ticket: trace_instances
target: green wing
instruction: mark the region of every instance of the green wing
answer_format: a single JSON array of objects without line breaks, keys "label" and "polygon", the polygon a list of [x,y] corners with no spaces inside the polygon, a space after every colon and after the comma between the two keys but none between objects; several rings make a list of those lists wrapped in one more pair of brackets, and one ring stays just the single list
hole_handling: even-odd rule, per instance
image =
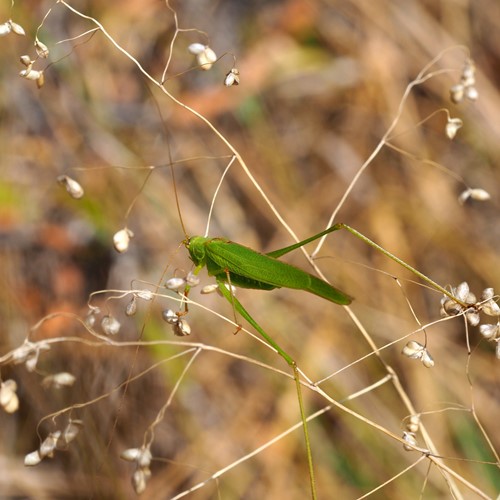
[{"label": "green wing", "polygon": [[208,272],[223,281],[227,281],[226,271],[229,270],[231,283],[239,287],[269,290],[275,288],[283,287],[308,291],[334,303],[346,305],[352,301],[351,297],[318,278],[296,267],[278,260],[270,256],[255,251],[249,248],[227,240],[219,238],[205,241],[206,263]]}]

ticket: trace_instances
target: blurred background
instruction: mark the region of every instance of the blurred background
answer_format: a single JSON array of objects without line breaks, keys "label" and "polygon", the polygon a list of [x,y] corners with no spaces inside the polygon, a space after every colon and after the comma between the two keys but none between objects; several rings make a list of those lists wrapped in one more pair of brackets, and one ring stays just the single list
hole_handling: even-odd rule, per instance
[{"label": "blurred background", "polygon": [[[208,119],[238,151],[274,206],[301,239],[323,230],[354,176],[394,120],[406,87],[434,57],[449,48],[431,69],[440,73],[411,92],[388,147],[382,149],[357,184],[337,216],[443,286],[467,281],[478,298],[485,287],[498,288],[498,210],[500,113],[500,4],[494,0],[371,1],[299,0],[263,1],[171,1],[181,29],[195,28],[202,31],[175,31],[173,14],[162,1],[133,0],[107,3],[83,0],[69,4],[100,21],[115,41],[131,54],[154,79],[160,81],[176,34],[165,89]],[[0,38],[0,341],[2,356],[19,346],[29,334],[32,341],[68,336],[90,337],[70,313],[85,317],[90,292],[137,287],[137,280],[154,284],[190,269],[169,163],[174,162],[175,185],[187,234],[203,234],[213,196],[231,152],[208,126],[164,95],[99,32],[85,34],[96,26],[55,1],[0,3],[0,23],[12,19],[26,30],[25,38],[12,33]],[[1,498],[133,498],[132,465],[118,458],[123,449],[140,446],[146,429],[169,396],[188,360],[184,357],[162,364],[104,399],[69,414],[84,422],[84,429],[69,449],[31,469],[23,466],[24,455],[36,449],[48,433],[65,425],[68,415],[36,425],[47,414],[104,395],[135,374],[183,350],[179,347],[156,343],[149,348],[92,346],[63,341],[41,355],[35,371],[5,362],[0,378],[16,380],[21,408],[15,414],[0,413]],[[473,406],[486,434],[498,450],[499,371],[493,343],[482,341],[476,327],[468,332],[473,355],[467,356],[466,328],[460,318],[427,328],[428,346],[437,366],[429,369],[400,355],[406,336],[419,328],[407,300],[422,325],[439,319],[440,295],[415,283],[417,278],[345,231],[330,235],[315,262],[330,281],[356,298],[351,308],[377,347],[399,340],[380,354],[393,367],[417,412],[428,412],[422,419],[445,463],[491,498],[498,494],[500,480],[494,457],[471,411]],[[190,368],[154,436],[152,474],[144,497],[171,499],[300,421],[294,383],[281,375],[226,354],[204,351]],[[377,381],[387,373],[373,351],[344,310],[303,292],[280,290],[270,292],[244,290],[237,295],[253,316],[314,382],[355,363],[320,386],[339,401]],[[358,498],[396,475],[419,458],[399,443],[337,409],[311,422],[311,436],[320,498]],[[302,432],[296,432],[192,494],[188,498],[308,498],[309,488]],[[209,235],[227,237],[265,253],[294,242],[237,163],[227,174],[215,204]],[[288,370],[282,358],[212,314],[193,306],[188,318],[193,333],[187,341],[200,342]],[[123,323],[117,340],[176,340],[160,311],[176,304],[165,299],[141,304],[133,319],[123,314],[129,298],[105,302],[102,294],[91,301]],[[379,498],[451,498],[440,471],[425,461],[370,495]],[[349,403],[350,408],[401,436],[408,410],[392,385],[387,384]],[[448,89],[458,83],[469,53],[476,66],[477,101],[450,102]],[[49,59],[35,61],[34,69],[44,69],[44,87],[19,77],[21,54],[35,58],[34,38],[49,9],[37,36],[50,50]],[[210,71],[195,70],[196,60],[186,49],[194,41],[210,45],[221,58]],[[40,385],[44,375],[67,370],[77,377],[74,386],[58,390]],[[215,295],[203,297],[194,289],[191,298],[232,320],[232,308]],[[120,255],[112,247],[113,234],[127,225],[135,234],[128,252]],[[78,180],[85,190],[83,199],[73,200],[55,180],[64,174]],[[491,201],[458,203],[458,195],[468,187],[485,188]],[[445,136],[446,115],[442,109],[464,122],[453,142]],[[311,414],[328,403],[316,393],[305,391],[306,410]],[[222,82],[234,63],[240,71],[241,85],[228,88]],[[284,259],[308,270],[303,254],[294,252]],[[461,486],[463,498],[483,498]],[[41,318],[60,311],[39,327],[29,333]],[[422,332],[410,338],[425,343]]]}]

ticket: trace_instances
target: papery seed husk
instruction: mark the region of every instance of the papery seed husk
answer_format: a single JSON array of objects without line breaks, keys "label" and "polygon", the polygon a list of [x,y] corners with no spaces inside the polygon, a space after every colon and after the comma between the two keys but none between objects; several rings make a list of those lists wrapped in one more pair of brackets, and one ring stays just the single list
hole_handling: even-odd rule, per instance
[{"label": "papery seed husk", "polygon": [[140,467],[144,469],[144,468],[148,468],[150,464],[152,459],[152,455],[150,450],[151,449],[147,448],[145,449],[141,449],[138,458],[137,462],[139,466]]},{"label": "papery seed husk", "polygon": [[12,30],[12,28],[11,23],[7,22],[0,24],[0,37],[8,35]]},{"label": "papery seed husk", "polygon": [[218,291],[218,284],[211,284],[203,287],[200,292],[202,294],[209,294],[215,292],[217,289]]},{"label": "papery seed husk", "polygon": [[483,300],[485,300],[492,299],[494,296],[494,289],[491,287],[484,289],[481,296]]},{"label": "papery seed husk", "polygon": [[2,384],[0,388],[0,404],[6,413],[13,413],[17,411],[19,407],[19,400],[17,395],[15,391],[17,386],[13,380],[14,384]]},{"label": "papery seed husk", "polygon": [[224,83],[226,86],[239,85],[240,81],[239,74],[239,70],[236,68],[232,68],[226,75]]},{"label": "papery seed husk", "polygon": [[162,319],[168,323],[173,325],[178,323],[179,319],[178,315],[172,310],[171,309],[167,309],[162,311]]},{"label": "papery seed husk", "polygon": [[479,96],[478,92],[476,88],[471,86],[469,86],[465,88],[465,97],[472,101],[476,101],[477,100]]},{"label": "papery seed husk", "polygon": [[127,461],[132,462],[136,461],[139,456],[140,456],[141,452],[138,448],[131,448],[124,451],[120,454],[120,458]]},{"label": "papery seed husk", "polygon": [[485,201],[490,199],[491,197],[489,193],[485,190],[480,188],[473,188],[475,189],[470,189],[470,197],[475,200],[480,201]]},{"label": "papery seed husk", "polygon": [[463,123],[461,119],[457,118],[450,118],[447,123],[446,126],[446,135],[447,135],[449,139],[453,139],[456,135],[458,129],[462,127]]},{"label": "papery seed husk", "polygon": [[193,43],[188,46],[188,50],[191,54],[196,55],[198,55],[205,51],[206,47],[207,46],[200,43]]},{"label": "papery seed husk", "polygon": [[146,484],[148,477],[146,473],[143,469],[137,469],[133,474],[132,479],[132,483],[135,493],[139,495],[143,493],[144,492],[146,488]]},{"label": "papery seed husk", "polygon": [[469,189],[464,190],[459,196],[458,200],[461,205],[462,205],[469,199],[471,195],[471,190]]},{"label": "papery seed husk", "polygon": [[213,65],[213,64],[217,59],[217,57],[215,53],[210,47],[206,47],[204,51],[197,55],[197,61],[201,68],[201,69],[206,70],[210,70]]},{"label": "papery seed husk", "polygon": [[39,448],[39,453],[41,457],[49,456],[49,457],[53,456],[53,452],[56,448],[57,442],[61,434],[61,431],[55,431],[54,433],[50,433],[47,437],[42,443]]},{"label": "papery seed husk", "polygon": [[13,32],[18,35],[23,36],[25,36],[25,31],[22,27],[22,26],[12,21],[10,21],[10,24]]},{"label": "papery seed husk", "polygon": [[450,97],[453,103],[457,104],[458,103],[462,101],[464,96],[464,86],[461,84],[456,84],[450,88]]},{"label": "papery seed husk", "polygon": [[430,368],[434,366],[434,361],[430,354],[429,354],[427,350],[426,350],[422,353],[422,357],[421,359],[422,363],[426,368]]},{"label": "papery seed husk", "polygon": [[467,282],[461,282],[455,289],[453,293],[453,295],[457,298],[462,301],[466,301],[468,294],[469,296],[469,286]]},{"label": "papery seed husk", "polygon": [[447,299],[443,306],[443,309],[446,315],[450,316],[454,316],[460,314],[462,311],[462,306],[453,300],[451,299]]},{"label": "papery seed husk", "polygon": [[408,431],[412,433],[416,433],[418,431],[420,423],[420,415],[411,415],[408,423],[407,426]]},{"label": "papery seed husk", "polygon": [[36,451],[26,454],[24,460],[24,465],[27,466],[34,466],[39,464],[42,460],[42,458],[39,453],[37,449]]},{"label": "papery seed husk", "polygon": [[137,310],[137,301],[135,297],[133,297],[126,307],[125,314],[130,317],[135,315]]},{"label": "papery seed husk", "polygon": [[28,69],[20,71],[19,75],[22,77],[26,78],[28,80],[35,81],[39,79],[42,75],[43,73],[40,71],[31,69]]},{"label": "papery seed husk", "polygon": [[483,337],[487,339],[491,339],[495,338],[499,330],[499,325],[497,324],[481,324],[479,328],[480,333]]},{"label": "papery seed husk", "polygon": [[27,67],[29,67],[35,61],[32,61],[28,55],[23,55],[19,57],[21,58],[20,59],[21,63]]},{"label": "papery seed husk", "polygon": [[48,48],[44,43],[37,39],[34,41],[35,49],[39,57],[43,58],[47,58],[49,54],[49,52]]},{"label": "papery seed husk", "polygon": [[54,375],[53,376],[53,383],[57,386],[64,386],[68,387],[73,385],[76,380],[75,376],[68,372],[61,372]]},{"label": "papery seed husk", "polygon": [[500,316],[500,306],[494,301],[493,300],[489,300],[489,301],[484,304],[483,303],[482,310],[487,315],[495,317]]},{"label": "papery seed husk", "polygon": [[120,323],[117,319],[112,316],[109,315],[102,318],[101,322],[101,326],[105,334],[110,335],[116,335],[119,331],[121,327]]},{"label": "papery seed husk", "polygon": [[80,431],[83,427],[83,422],[80,420],[71,420],[68,424],[64,430],[60,439],[67,445],[76,438]]},{"label": "papery seed husk", "polygon": [[480,320],[480,314],[475,311],[470,311],[465,314],[467,320],[470,326],[476,326],[479,324]]},{"label": "papery seed husk", "polygon": [[187,321],[183,319],[181,319],[176,323],[174,325],[174,334],[177,336],[187,336],[191,334],[191,329]]},{"label": "papery seed husk", "polygon": [[410,341],[404,346],[402,350],[402,354],[412,359],[418,359],[422,357],[424,349],[425,349],[423,345],[416,341],[411,340],[413,341]]},{"label": "papery seed husk", "polygon": [[84,321],[85,325],[90,328],[92,328],[95,324],[96,320],[96,316],[94,312],[89,312],[86,317]]},{"label": "papery seed husk", "polygon": [[75,199],[79,199],[84,195],[84,191],[81,185],[75,180],[71,178],[66,175],[61,175],[56,178],[58,183],[65,187],[67,192]]},{"label": "papery seed husk", "polygon": [[27,359],[25,363],[25,366],[28,371],[31,372],[35,371],[36,367],[37,367],[38,357],[38,352],[36,352],[36,353]]},{"label": "papery seed husk", "polygon": [[174,277],[169,279],[168,279],[165,284],[166,288],[170,290],[177,290],[186,284],[186,280],[184,278]]},{"label": "papery seed husk", "polygon": [[[39,89],[44,86],[45,79],[43,71],[41,71],[39,76],[36,80],[37,88]],[[83,188],[80,196],[77,196],[77,198],[80,198],[83,194]]]},{"label": "papery seed husk", "polygon": [[128,249],[131,238],[134,236],[132,231],[126,228],[121,230],[120,230],[114,234],[113,239],[113,243],[115,250],[121,253],[125,252]]},{"label": "papery seed husk", "polygon": [[414,451],[414,448],[409,445],[417,446],[418,444],[415,436],[414,433],[410,432],[404,432],[403,434],[403,438],[408,444],[404,444],[404,449],[407,451]]}]

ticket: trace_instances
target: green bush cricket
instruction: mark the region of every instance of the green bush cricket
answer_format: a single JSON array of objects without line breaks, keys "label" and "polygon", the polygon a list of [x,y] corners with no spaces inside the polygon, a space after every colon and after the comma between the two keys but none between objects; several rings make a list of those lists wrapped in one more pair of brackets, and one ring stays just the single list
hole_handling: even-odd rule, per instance
[{"label": "green bush cricket", "polygon": [[[312,497],[317,499],[311,450],[306,417],[303,403],[299,370],[296,363],[260,326],[246,310],[226,285],[233,285],[237,287],[262,290],[270,290],[282,287],[306,291],[339,305],[350,305],[352,298],[323,280],[296,267],[278,260],[283,255],[334,231],[344,229],[398,263],[428,283],[434,288],[460,303],[450,292],[346,224],[338,223],[311,237],[289,246],[264,254],[224,238],[212,238],[197,236],[184,239],[184,243],[195,266],[194,275],[198,274],[205,266],[209,275],[215,277],[221,294],[230,302],[235,312],[242,316],[291,367],[296,385],[298,401],[305,439],[310,479]],[[187,286],[184,293],[188,294],[191,287]]]},{"label": "green bush cricket", "polygon": [[[244,246],[223,238],[211,238],[196,236],[186,239],[184,243],[195,266],[194,274],[198,274],[203,267],[207,268],[208,274],[215,277],[222,295],[232,304],[234,311],[246,319],[292,368],[296,385],[302,423],[304,430],[311,486],[312,497],[316,499],[313,465],[305,412],[303,405],[299,372],[295,361],[266,333],[228,289],[226,284],[244,288],[267,290],[283,287],[307,291],[339,305],[347,305],[352,301],[351,297],[324,281],[296,267],[278,260],[283,255],[340,228],[336,226],[332,227],[296,244],[265,254],[263,254]],[[189,293],[189,287],[186,287],[185,294]]]}]

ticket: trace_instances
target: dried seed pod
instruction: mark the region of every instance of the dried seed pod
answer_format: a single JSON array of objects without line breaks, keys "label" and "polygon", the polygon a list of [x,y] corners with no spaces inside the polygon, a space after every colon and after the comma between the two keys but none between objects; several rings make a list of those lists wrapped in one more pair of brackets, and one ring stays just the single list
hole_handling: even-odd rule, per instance
[{"label": "dried seed pod", "polygon": [[162,311],[162,316],[163,320],[167,322],[169,324],[174,325],[178,323],[179,319],[178,315],[172,310],[171,309],[167,309]]},{"label": "dried seed pod", "polygon": [[488,300],[487,302],[483,304],[482,309],[483,312],[488,315],[491,316],[495,317],[500,316],[500,306],[493,300]]},{"label": "dried seed pod", "polygon": [[479,328],[480,333],[484,338],[488,340],[492,340],[496,338],[498,336],[500,324],[482,324]]},{"label": "dried seed pod", "polygon": [[200,292],[202,294],[209,294],[215,292],[217,289],[218,291],[218,284],[216,283],[208,285],[207,285],[202,288]]},{"label": "dried seed pod", "polygon": [[136,461],[139,467],[145,469],[143,468],[148,468],[151,463],[152,457],[152,456],[151,452],[149,448],[141,448]]},{"label": "dried seed pod", "polygon": [[28,55],[23,55],[21,56],[20,57],[20,62],[24,65],[29,68],[34,62],[35,61],[32,61]]},{"label": "dried seed pod", "polygon": [[63,431],[58,441],[57,447],[59,448],[63,447],[64,448],[72,441],[76,438],[80,431],[83,427],[83,421],[79,420],[70,420],[69,422]]},{"label": "dried seed pod", "polygon": [[42,385],[47,388],[51,386],[56,389],[60,389],[62,387],[66,386],[68,387],[73,385],[76,379],[77,378],[68,372],[61,372],[56,374],[47,376],[42,380]]},{"label": "dried seed pod", "polygon": [[196,55],[198,55],[205,51],[205,50],[207,46],[200,43],[193,43],[188,46],[188,50],[191,54]]},{"label": "dried seed pod", "polygon": [[139,495],[145,491],[146,487],[147,480],[150,478],[151,474],[150,470],[147,468],[143,469],[137,469],[134,473],[132,477],[132,483],[135,493]]},{"label": "dried seed pod", "polygon": [[19,401],[18,397],[16,393],[17,385],[15,381],[10,379],[0,384],[0,405],[6,413],[13,413],[18,410],[19,406]]},{"label": "dried seed pod", "polygon": [[190,335],[191,331],[191,329],[188,323],[185,319],[179,319],[178,322],[173,325],[174,334],[177,336],[186,336]]},{"label": "dried seed pod", "polygon": [[465,315],[467,322],[472,326],[476,326],[479,324],[480,320],[480,316],[478,312],[472,309],[466,312]]},{"label": "dried seed pod", "polygon": [[165,284],[165,287],[170,290],[177,290],[186,284],[186,280],[184,278],[175,277],[168,279]]},{"label": "dried seed pod", "polygon": [[447,299],[442,302],[441,313],[442,316],[455,316],[461,314],[463,309],[461,305],[459,304],[454,300],[447,297],[445,298]]},{"label": "dried seed pod", "polygon": [[434,364],[435,364],[433,359],[427,350],[424,350],[424,351],[422,354],[421,360],[423,365],[427,368],[430,368],[434,366]]},{"label": "dried seed pod", "polygon": [[470,86],[475,84],[475,65],[472,59],[469,58],[465,61],[461,77],[461,81],[464,86]]},{"label": "dried seed pod", "polygon": [[449,118],[448,120],[445,128],[446,134],[449,139],[453,139],[456,135],[458,129],[462,127],[463,123],[461,119],[457,118]]},{"label": "dried seed pod", "polygon": [[206,46],[204,51],[197,55],[197,61],[200,66],[202,70],[210,70],[214,62],[218,59],[215,53],[210,47]]},{"label": "dried seed pod", "polygon": [[41,444],[39,448],[39,453],[42,458],[47,457],[45,456],[53,457],[54,450],[56,449],[57,442],[61,435],[61,431],[56,431],[49,434],[46,438]]},{"label": "dried seed pod", "polygon": [[42,86],[43,87],[45,80],[44,73],[45,72],[41,71],[39,76],[36,80],[37,87],[39,90]]},{"label": "dried seed pod", "polygon": [[124,451],[120,454],[120,458],[127,461],[132,462],[138,461],[137,460],[141,453],[141,450],[137,448],[131,448]]},{"label": "dried seed pod", "polygon": [[12,27],[10,22],[6,22],[1,24],[0,25],[0,37],[8,35],[12,30]]},{"label": "dried seed pod", "polygon": [[416,414],[412,415],[411,415],[408,423],[406,427],[408,431],[414,434],[418,431],[420,423],[420,415]]},{"label": "dried seed pod", "polygon": [[107,315],[102,318],[101,322],[101,326],[103,330],[106,335],[116,335],[119,331],[121,327],[120,323],[117,319],[110,315]]},{"label": "dried seed pod", "polygon": [[465,97],[470,100],[472,101],[476,101],[477,100],[479,96],[478,92],[476,88],[472,86],[469,86],[465,88]]},{"label": "dried seed pod", "polygon": [[463,99],[465,90],[463,85],[461,84],[455,84],[457,85],[453,85],[450,89],[450,98],[452,102],[456,104],[461,102]]},{"label": "dried seed pod", "polygon": [[125,252],[128,249],[130,241],[133,238],[134,234],[132,231],[127,228],[123,228],[125,229],[120,230],[114,234],[113,239],[113,243],[115,250],[121,253]]},{"label": "dried seed pod", "polygon": [[21,36],[25,36],[25,31],[22,27],[22,26],[10,20],[9,22],[11,26],[12,31],[16,34]]},{"label": "dried seed pod", "polygon": [[42,460],[42,458],[40,455],[38,450],[35,451],[27,454],[24,459],[24,465],[27,466],[35,466],[39,464]]},{"label": "dried seed pod", "polygon": [[66,175],[59,175],[56,180],[59,184],[63,186],[73,199],[80,199],[84,195],[84,191],[82,187],[78,182],[71,178]]},{"label": "dried seed pod", "polygon": [[225,75],[224,85],[228,87],[235,85],[239,85],[240,81],[239,74],[240,74],[238,69],[237,68],[233,68]]},{"label": "dried seed pod", "polygon": [[493,298],[495,294],[494,293],[494,289],[490,287],[483,290],[481,297],[484,300],[488,300]]},{"label": "dried seed pod", "polygon": [[95,326],[96,319],[96,315],[100,312],[98,308],[97,309],[93,309],[89,311],[84,321],[85,325],[89,328],[93,328],[93,326]]},{"label": "dried seed pod", "polygon": [[404,445],[404,449],[407,451],[413,451],[414,449],[413,447],[418,445],[415,434],[413,432],[409,432],[405,431],[403,434],[403,439],[407,444]]},{"label": "dried seed pod", "polygon": [[36,81],[42,77],[43,73],[43,71],[34,70],[30,67],[25,70],[21,70],[19,74],[19,76],[20,76],[28,80],[35,81]]},{"label": "dried seed pod", "polygon": [[480,188],[469,188],[462,192],[459,197],[459,202],[462,204],[468,199],[470,198],[477,201],[486,201],[491,198],[489,193],[485,190]]},{"label": "dried seed pod", "polygon": [[137,300],[135,296],[133,296],[129,303],[128,303],[126,307],[125,314],[130,317],[135,315],[137,310]]},{"label": "dried seed pod", "polygon": [[490,199],[490,195],[486,190],[479,188],[474,188],[470,190],[470,196],[473,200],[482,201],[488,200]]},{"label": "dried seed pod", "polygon": [[425,351],[425,347],[417,341],[411,340],[404,346],[402,350],[402,354],[412,359],[421,359],[424,351]]},{"label": "dried seed pod", "polygon": [[39,57],[43,58],[47,58],[49,54],[49,52],[48,47],[37,38],[36,38],[34,43],[35,47],[35,49]]},{"label": "dried seed pod", "polygon": [[38,359],[38,352],[33,356],[26,360],[25,365],[26,369],[30,372],[32,372],[36,370]]}]

